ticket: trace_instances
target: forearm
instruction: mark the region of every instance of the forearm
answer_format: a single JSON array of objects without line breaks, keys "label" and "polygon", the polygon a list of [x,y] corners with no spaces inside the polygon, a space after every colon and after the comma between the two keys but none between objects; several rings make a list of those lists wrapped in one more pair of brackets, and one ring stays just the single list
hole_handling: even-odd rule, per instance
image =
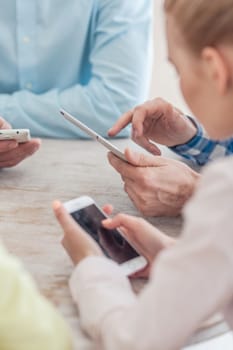
[{"label": "forearm", "polygon": [[[188,339],[206,318],[229,300],[228,285],[226,278],[218,291],[211,296],[216,284],[216,278],[212,263],[217,264],[211,259],[206,263],[206,246],[201,254],[198,246],[187,250],[180,248],[176,250],[170,249],[169,253],[159,258],[155,267],[152,278],[149,284],[137,299],[133,294],[127,280],[121,273],[117,266],[113,267],[106,261],[90,260],[83,263],[82,267],[78,267],[71,280],[71,288],[72,294],[79,307],[82,324],[84,328],[95,341],[101,344],[102,348],[107,350],[152,349],[177,349],[185,345]],[[224,271],[226,262],[220,263],[216,272]],[[178,310],[182,310],[182,316],[176,317]],[[194,257],[198,252],[199,261]]]},{"label": "forearm", "polygon": [[[87,136],[77,128],[65,121],[59,113],[59,109],[63,108],[72,113],[79,119],[106,137],[108,129],[117,118],[121,112],[111,98],[111,94],[100,85],[93,89],[90,87],[85,88],[80,86],[75,86],[68,90],[61,92],[57,90],[52,90],[46,93],[39,95],[26,91],[17,92],[12,95],[0,95],[0,112],[9,123],[15,128],[29,128],[33,136],[43,137],[64,138],[84,138]],[[105,103],[95,103],[94,92],[96,89]],[[128,136],[127,130],[119,136]],[[1,107],[1,100],[4,100],[4,104]]]},{"label": "forearm", "polygon": [[69,332],[64,322],[52,306],[40,295],[30,277],[22,268],[16,259],[10,256],[0,247],[0,265],[1,287],[0,314],[0,346],[2,350],[70,350],[72,346]]}]

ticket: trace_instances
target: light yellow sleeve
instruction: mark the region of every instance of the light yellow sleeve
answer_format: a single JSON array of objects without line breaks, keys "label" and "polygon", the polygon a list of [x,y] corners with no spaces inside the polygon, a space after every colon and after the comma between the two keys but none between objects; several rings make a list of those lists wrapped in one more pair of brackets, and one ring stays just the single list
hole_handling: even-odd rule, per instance
[{"label": "light yellow sleeve", "polygon": [[27,272],[22,267],[18,260],[9,255],[0,245],[0,350],[70,350],[72,347],[70,334],[66,325],[60,316],[45,298],[41,296],[35,285]]}]

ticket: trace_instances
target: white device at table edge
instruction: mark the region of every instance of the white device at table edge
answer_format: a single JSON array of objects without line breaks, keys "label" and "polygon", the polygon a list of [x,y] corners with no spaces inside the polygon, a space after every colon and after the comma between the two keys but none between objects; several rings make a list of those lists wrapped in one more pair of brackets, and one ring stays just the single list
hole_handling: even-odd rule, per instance
[{"label": "white device at table edge", "polygon": [[30,133],[29,129],[0,129],[0,141],[9,140],[14,140],[18,142],[19,143],[24,143],[30,141],[31,137],[30,138]]},{"label": "white device at table edge", "polygon": [[62,109],[61,108],[60,112],[62,116],[64,116],[65,119],[72,123],[83,131],[87,134],[92,138],[100,143],[113,153],[115,155],[119,158],[127,162],[127,161],[123,152],[122,152],[114,145],[96,132],[87,126],[82,122],[77,119],[73,116],[64,110]]}]

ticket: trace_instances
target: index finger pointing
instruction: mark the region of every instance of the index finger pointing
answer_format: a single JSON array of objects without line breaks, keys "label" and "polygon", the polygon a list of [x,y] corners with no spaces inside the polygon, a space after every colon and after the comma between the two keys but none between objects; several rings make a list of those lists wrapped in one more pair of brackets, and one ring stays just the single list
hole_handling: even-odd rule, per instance
[{"label": "index finger pointing", "polygon": [[121,116],[115,124],[109,129],[108,134],[110,136],[114,136],[116,135],[130,123],[131,123],[133,115],[133,111],[131,110]]}]

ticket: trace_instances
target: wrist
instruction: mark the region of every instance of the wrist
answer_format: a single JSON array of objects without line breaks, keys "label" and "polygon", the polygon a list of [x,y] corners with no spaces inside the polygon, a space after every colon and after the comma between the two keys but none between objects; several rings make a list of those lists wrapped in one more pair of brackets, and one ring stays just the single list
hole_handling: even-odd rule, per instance
[{"label": "wrist", "polygon": [[184,115],[185,121],[186,121],[186,125],[182,134],[182,139],[180,139],[178,143],[172,147],[177,147],[185,144],[191,141],[197,135],[198,129],[197,125],[193,119],[191,117]]},{"label": "wrist", "polygon": [[169,236],[165,235],[163,241],[163,249],[167,249],[175,245],[177,241],[177,239]]},{"label": "wrist", "polygon": [[87,251],[81,256],[79,255],[71,257],[72,261],[75,266],[79,265],[80,263],[88,258],[93,257],[101,257],[101,256],[103,257],[104,255],[101,250],[97,251]]}]

